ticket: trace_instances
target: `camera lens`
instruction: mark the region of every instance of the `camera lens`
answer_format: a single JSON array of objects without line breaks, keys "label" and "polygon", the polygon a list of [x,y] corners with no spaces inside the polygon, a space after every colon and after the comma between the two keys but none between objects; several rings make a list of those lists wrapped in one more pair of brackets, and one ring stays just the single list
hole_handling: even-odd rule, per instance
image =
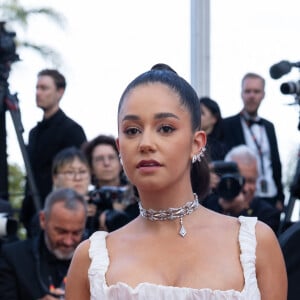
[{"label": "camera lens", "polygon": [[300,85],[299,81],[295,82],[289,81],[291,82],[288,82],[281,84],[280,89],[283,95],[284,94],[296,94],[300,95]]},{"label": "camera lens", "polygon": [[242,179],[243,178],[239,176],[235,176],[231,174],[226,174],[221,177],[221,178],[217,188],[219,196],[223,198],[228,201],[232,201],[241,191],[243,184]]}]

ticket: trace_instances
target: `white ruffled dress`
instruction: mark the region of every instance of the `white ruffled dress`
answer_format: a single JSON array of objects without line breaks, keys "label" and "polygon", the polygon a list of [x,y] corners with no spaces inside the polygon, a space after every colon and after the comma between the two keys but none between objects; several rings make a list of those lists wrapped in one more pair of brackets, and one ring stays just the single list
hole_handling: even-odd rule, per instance
[{"label": "white ruffled dress", "polygon": [[199,289],[165,286],[148,283],[140,283],[137,287],[133,288],[122,282],[109,286],[106,283],[105,275],[109,265],[109,257],[106,245],[106,240],[107,232],[100,231],[93,234],[90,238],[91,244],[90,243],[89,255],[91,259],[91,264],[88,271],[90,286],[91,300],[147,300],[151,299],[156,300],[230,300],[259,300],[261,298],[257,283],[255,263],[256,259],[256,245],[255,226],[258,218],[250,217],[238,217],[241,224],[239,235],[239,240],[241,252],[240,257],[241,264],[243,268],[245,285],[242,291],[231,290],[221,291],[223,290]]}]

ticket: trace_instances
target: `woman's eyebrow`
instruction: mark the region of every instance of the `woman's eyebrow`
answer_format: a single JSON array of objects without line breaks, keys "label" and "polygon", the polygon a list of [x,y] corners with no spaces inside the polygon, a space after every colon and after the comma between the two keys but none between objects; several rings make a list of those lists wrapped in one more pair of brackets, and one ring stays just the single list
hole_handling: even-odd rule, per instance
[{"label": "woman's eyebrow", "polygon": [[[180,118],[176,115],[172,113],[166,112],[161,112],[154,115],[155,120],[156,119],[171,118],[175,118],[179,120]],[[137,115],[126,115],[122,120],[122,121],[129,120],[134,120],[132,121],[140,120],[140,117]]]},{"label": "woman's eyebrow", "polygon": [[171,118],[175,118],[179,120],[179,117],[176,115],[172,113],[166,112],[163,112],[155,114],[155,119]]},{"label": "woman's eyebrow", "polygon": [[122,121],[131,120],[139,120],[140,118],[136,115],[125,115],[123,119],[122,120]]}]

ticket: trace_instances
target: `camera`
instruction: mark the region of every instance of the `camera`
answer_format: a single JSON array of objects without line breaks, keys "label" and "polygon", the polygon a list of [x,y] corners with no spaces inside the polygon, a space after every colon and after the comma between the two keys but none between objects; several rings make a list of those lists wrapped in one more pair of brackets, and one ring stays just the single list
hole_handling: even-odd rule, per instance
[{"label": "camera", "polygon": [[[105,215],[104,218],[104,224],[106,226],[103,228],[109,232],[111,232],[125,225],[130,221],[129,217],[125,212],[111,209],[112,210],[106,210],[102,213]],[[102,225],[103,227],[103,224],[101,224]]]},{"label": "camera", "polygon": [[10,32],[5,29],[5,22],[1,21],[0,22],[0,61],[1,63],[12,62],[19,60],[19,56],[16,53],[16,47],[14,37],[15,39],[16,33],[14,32]]},{"label": "camera", "polygon": [[18,221],[10,217],[5,213],[0,213],[0,238],[16,235],[18,228]]},{"label": "camera", "polygon": [[221,160],[219,161],[211,161],[211,170],[217,174],[220,178],[219,182],[216,189],[216,193],[225,200],[229,202],[233,200],[241,191],[245,182],[244,177],[239,174],[238,165],[234,162],[226,162]]},{"label": "camera", "polygon": [[[287,74],[291,71],[293,67],[300,69],[300,61],[298,62],[290,62],[286,60],[283,60],[271,66],[269,72],[270,72],[270,76],[274,79],[278,79]],[[280,89],[281,93],[287,95],[294,95],[295,101],[295,102],[291,104],[296,104],[300,105],[300,80],[296,81],[289,81],[281,84]],[[300,122],[299,120],[298,126],[298,130],[300,130]]]},{"label": "camera", "polygon": [[290,81],[288,82],[282,83],[280,87],[280,90],[282,94],[295,94],[300,95],[300,81],[292,82],[294,81]]},{"label": "camera", "polygon": [[[283,60],[278,63],[274,64],[270,69],[270,76],[274,79],[278,79],[287,74],[291,71],[292,67],[295,67],[300,68],[300,62],[290,62],[286,60]],[[280,89],[283,95],[284,94],[294,94],[299,96],[300,94],[300,81],[292,82],[294,81],[290,81],[281,84]]]},{"label": "camera", "polygon": [[89,195],[90,197],[89,203],[95,204],[97,207],[97,209],[103,211],[109,209],[113,209],[113,203],[118,202],[116,203],[121,203],[128,204],[127,202],[129,201],[130,197],[131,189],[127,186],[101,186],[103,187],[91,191]]},{"label": "camera", "polygon": [[126,207],[133,202],[133,194],[131,186],[126,185],[124,186],[103,186],[94,190],[89,193],[89,198],[88,203],[95,205],[97,210],[96,215],[89,218],[87,227],[88,229],[88,235],[99,229],[99,224],[103,230],[110,232],[121,227],[126,224],[130,221],[129,216],[125,210],[123,211],[124,207]]},{"label": "camera", "polygon": [[19,60],[19,57],[17,53],[16,55],[16,48],[15,41],[14,39],[16,35],[15,32],[10,32],[5,29],[5,22],[0,22],[0,73],[2,78],[3,76],[3,79],[7,79],[9,74],[10,68],[10,63],[12,63]]}]

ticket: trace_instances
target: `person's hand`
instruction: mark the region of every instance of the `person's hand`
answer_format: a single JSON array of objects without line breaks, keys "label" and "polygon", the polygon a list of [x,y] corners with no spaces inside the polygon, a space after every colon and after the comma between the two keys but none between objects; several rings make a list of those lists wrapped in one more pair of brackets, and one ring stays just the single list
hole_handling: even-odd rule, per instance
[{"label": "person's hand", "polygon": [[[39,300],[63,300],[65,299],[64,294],[65,296],[65,291],[63,289],[59,288],[54,288],[50,290],[53,295],[48,294],[43,297],[38,299]],[[55,295],[57,296],[52,296]]]},{"label": "person's hand", "polygon": [[210,189],[216,189],[220,181],[220,177],[215,173],[216,172],[210,171]]},{"label": "person's hand", "polygon": [[239,216],[241,212],[249,208],[249,204],[246,200],[244,194],[241,192],[239,195],[232,200],[229,200],[229,201],[222,198],[219,199],[219,203],[223,209],[224,213],[227,214],[235,216]]},{"label": "person's hand", "polygon": [[114,201],[112,205],[113,205],[113,209],[119,211],[124,211],[127,205],[124,205],[126,204],[122,202],[118,202]]},{"label": "person's hand", "polygon": [[87,216],[90,217],[95,216],[97,212],[97,207],[96,205],[92,203],[88,203],[87,208]]}]

